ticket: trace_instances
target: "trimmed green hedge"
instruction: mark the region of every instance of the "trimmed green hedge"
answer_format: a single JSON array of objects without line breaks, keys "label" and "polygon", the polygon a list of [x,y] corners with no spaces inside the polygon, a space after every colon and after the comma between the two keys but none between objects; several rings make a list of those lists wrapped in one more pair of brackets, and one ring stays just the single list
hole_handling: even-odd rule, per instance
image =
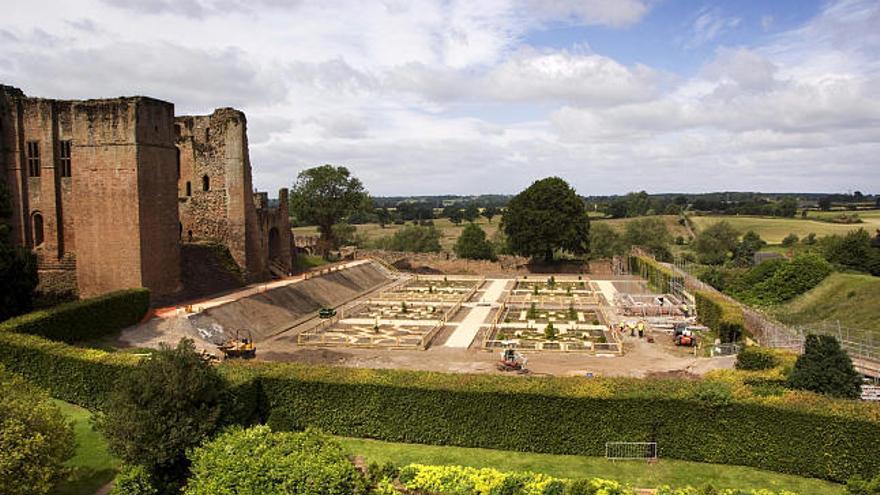
[{"label": "trimmed green hedge", "polygon": [[880,469],[880,410],[853,402],[835,401],[810,394],[783,392],[783,396],[737,398],[738,389],[747,385],[718,380],[697,382],[668,380],[552,378],[521,378],[380,370],[326,368],[274,364],[261,366],[262,385],[269,407],[269,424],[277,430],[297,430],[313,425],[339,435],[375,438],[389,441],[598,456],[603,456],[606,441],[659,441],[660,456],[693,461],[753,466],[775,471],[842,481],[857,473],[871,474]]},{"label": "trimmed green hedge", "polygon": [[694,291],[698,319],[701,323],[718,332],[720,338],[725,342],[733,342],[737,341],[746,334],[746,330],[742,308],[738,305],[726,299],[719,294],[709,291]]},{"label": "trimmed green hedge", "polygon": [[35,336],[0,331],[0,361],[8,370],[21,374],[31,381],[48,390],[53,397],[94,410],[100,407],[118,377],[130,366],[136,363],[139,358],[134,355],[73,347],[59,342],[54,342]]},{"label": "trimmed green hedge", "polygon": [[64,304],[49,309],[32,312],[6,321],[0,324],[0,332],[10,332],[37,335],[53,340],[71,343],[100,338],[137,323],[144,317],[149,309],[150,293],[148,289],[139,288],[113,292],[97,297]]},{"label": "trimmed green hedge", "polygon": [[[767,372],[724,371],[699,381],[616,378],[514,377],[345,368],[256,362],[222,364],[219,369],[233,390],[231,415],[240,423],[265,418],[275,430],[298,430],[313,425],[335,434],[402,442],[601,456],[608,441],[659,441],[660,456],[694,461],[752,466],[787,473],[843,481],[853,475],[871,476],[880,470],[880,409],[876,405],[827,398],[806,392],[779,390],[765,396],[748,383],[766,381]],[[51,391],[55,397],[92,408],[99,408],[117,376],[139,359],[131,355],[81,349],[31,336],[0,332],[0,363]]]},{"label": "trimmed green hedge", "polygon": [[647,280],[649,287],[659,292],[670,292],[670,281],[675,280],[681,280],[682,277],[678,276],[669,268],[650,258],[643,256],[629,256],[629,263],[630,273],[638,274]]}]

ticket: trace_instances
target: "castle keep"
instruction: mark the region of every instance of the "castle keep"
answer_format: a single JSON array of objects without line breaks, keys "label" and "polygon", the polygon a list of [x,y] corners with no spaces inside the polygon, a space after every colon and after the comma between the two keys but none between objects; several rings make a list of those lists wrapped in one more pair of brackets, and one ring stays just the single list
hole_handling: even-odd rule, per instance
[{"label": "castle keep", "polygon": [[124,288],[149,287],[155,296],[172,295],[181,288],[181,244],[190,241],[213,241],[226,245],[248,282],[289,272],[291,236],[287,210],[287,191],[282,189],[277,207],[270,209],[266,194],[253,194],[244,113],[230,109],[219,109],[209,116],[176,118],[172,103],[144,97],[68,101],[28,97],[19,89],[0,85],[0,175],[9,187],[13,202],[12,235],[14,243],[30,247],[37,255],[41,283],[58,281],[74,286],[82,298]]}]

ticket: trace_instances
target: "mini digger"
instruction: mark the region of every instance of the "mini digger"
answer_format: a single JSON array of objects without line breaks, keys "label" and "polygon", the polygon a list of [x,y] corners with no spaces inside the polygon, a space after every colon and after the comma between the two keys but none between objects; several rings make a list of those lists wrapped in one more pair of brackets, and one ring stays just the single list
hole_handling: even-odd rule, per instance
[{"label": "mini digger", "polygon": [[527,358],[518,352],[513,348],[507,348],[501,353],[502,358],[497,365],[497,370],[505,372],[516,372],[520,374],[526,374],[530,371],[526,368]]},{"label": "mini digger", "polygon": [[250,330],[237,330],[234,337],[217,346],[223,355],[224,359],[253,359],[256,355],[256,347]]}]

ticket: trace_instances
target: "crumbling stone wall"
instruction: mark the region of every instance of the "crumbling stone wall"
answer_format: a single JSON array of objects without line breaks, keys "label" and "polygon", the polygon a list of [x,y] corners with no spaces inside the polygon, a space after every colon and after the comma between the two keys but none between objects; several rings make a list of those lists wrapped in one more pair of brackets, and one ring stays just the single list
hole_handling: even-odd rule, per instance
[{"label": "crumbling stone wall", "polygon": [[[51,272],[74,272],[79,295],[86,297],[124,288],[146,286],[157,296],[177,291],[179,283],[179,251],[176,195],[174,191],[177,178],[173,129],[173,104],[143,97],[77,101],[65,101],[26,97],[20,90],[0,85],[0,168],[12,193],[14,209],[13,241],[31,248],[37,253],[41,278]],[[28,142],[36,142],[39,149],[39,173],[36,177],[28,168]],[[62,173],[60,152],[64,143],[70,142],[70,177]]]},{"label": "crumbling stone wall", "polygon": [[[180,116],[175,121],[180,175],[178,183],[180,234],[184,241],[214,241],[226,246],[244,274],[246,281],[264,280],[273,272],[289,271],[290,265],[289,237],[280,239],[272,229],[289,234],[289,222],[286,212],[286,190],[283,194],[284,208],[269,208],[267,196],[260,206],[254,197],[246,129],[246,118],[243,112],[229,108],[221,108],[206,116]],[[282,270],[272,270],[273,260]],[[288,248],[278,250],[278,241]]]}]

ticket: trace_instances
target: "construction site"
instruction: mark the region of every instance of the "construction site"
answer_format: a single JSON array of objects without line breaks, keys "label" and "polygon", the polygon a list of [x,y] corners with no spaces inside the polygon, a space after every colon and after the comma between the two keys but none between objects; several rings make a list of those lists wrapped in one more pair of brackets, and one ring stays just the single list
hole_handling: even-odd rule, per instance
[{"label": "construction site", "polygon": [[[452,275],[425,275],[402,272],[379,260],[366,259],[336,264],[304,275],[251,286],[224,296],[155,310],[150,320],[122,332],[115,345],[126,347],[157,347],[161,342],[173,344],[183,337],[193,338],[200,349],[222,360],[229,342],[244,341],[255,349],[253,356],[256,360],[333,364],[356,367],[417,369],[437,371],[495,373],[506,370],[504,361],[519,373],[562,375],[608,375],[645,376],[657,373],[700,374],[711,369],[732,367],[733,357],[709,357],[714,343],[697,337],[701,328],[694,323],[693,308],[671,294],[652,294],[642,278],[630,275],[542,274],[502,276]],[[695,336],[683,346],[675,335],[677,327]]]}]

